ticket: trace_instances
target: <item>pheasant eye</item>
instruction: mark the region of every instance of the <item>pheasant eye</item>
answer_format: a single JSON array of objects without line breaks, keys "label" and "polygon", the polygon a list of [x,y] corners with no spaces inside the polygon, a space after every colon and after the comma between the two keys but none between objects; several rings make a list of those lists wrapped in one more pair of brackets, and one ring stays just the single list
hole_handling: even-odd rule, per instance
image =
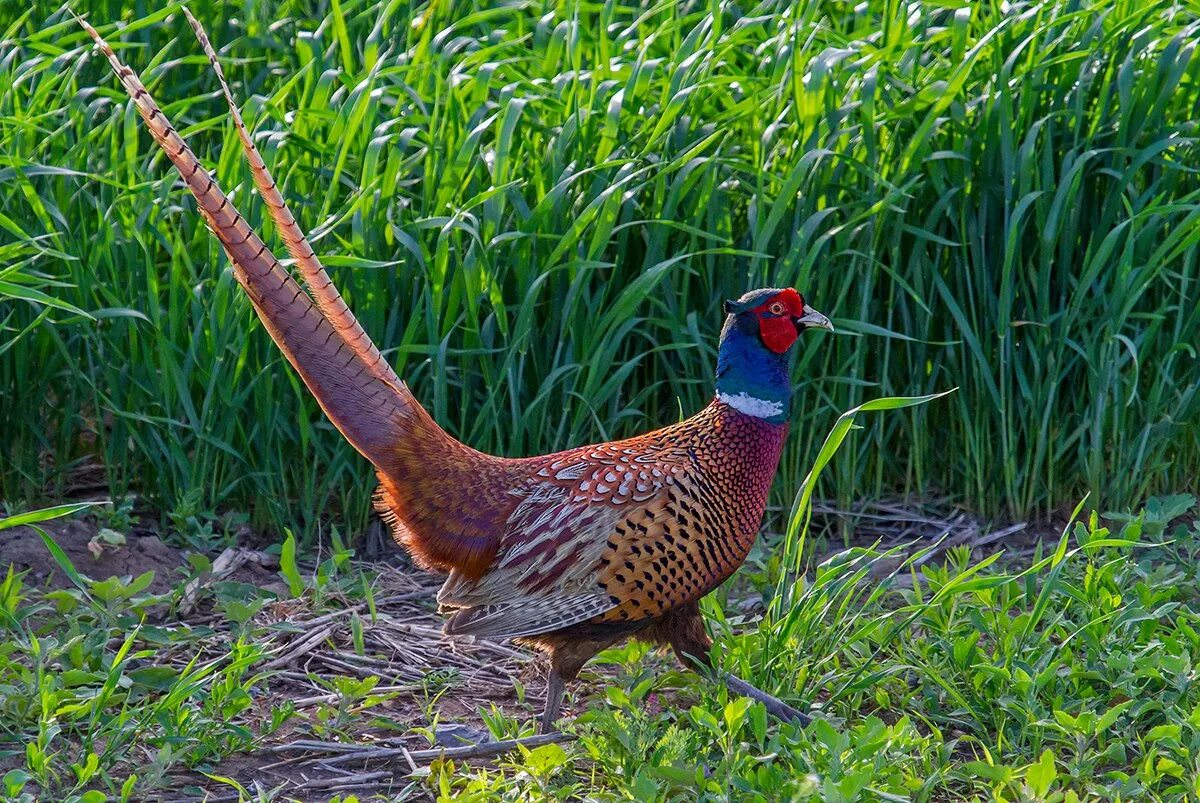
[{"label": "pheasant eye", "polygon": [[779,302],[775,302],[770,306],[769,310],[771,314],[776,315],[781,315],[784,313],[785,309],[783,304]]}]

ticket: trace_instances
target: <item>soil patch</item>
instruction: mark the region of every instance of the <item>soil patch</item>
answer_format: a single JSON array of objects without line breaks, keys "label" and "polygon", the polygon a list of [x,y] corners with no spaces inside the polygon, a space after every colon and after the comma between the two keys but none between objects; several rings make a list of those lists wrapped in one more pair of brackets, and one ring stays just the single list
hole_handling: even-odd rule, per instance
[{"label": "soil patch", "polygon": [[[155,534],[131,534],[124,545],[104,545],[96,555],[88,546],[101,530],[98,525],[86,519],[49,521],[39,525],[63,551],[79,573],[93,580],[103,580],[114,577],[138,576],[150,570],[156,574],[149,590],[153,593],[164,593],[175,587],[186,576],[186,551],[167,545]],[[32,527],[23,526],[0,531],[0,569],[12,563],[16,571],[27,571],[25,585],[47,590],[73,587],[73,583],[61,569],[38,533]]]}]

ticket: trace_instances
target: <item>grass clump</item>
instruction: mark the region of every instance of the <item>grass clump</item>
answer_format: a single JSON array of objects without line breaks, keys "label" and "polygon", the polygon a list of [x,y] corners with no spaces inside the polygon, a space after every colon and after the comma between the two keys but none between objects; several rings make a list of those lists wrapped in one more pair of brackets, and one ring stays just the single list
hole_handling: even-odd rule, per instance
[{"label": "grass clump", "polygon": [[647,670],[642,648],[630,647],[605,654],[622,669],[617,686],[578,722],[580,744],[517,759],[496,772],[440,767],[442,800],[461,794],[476,800],[548,789],[606,800],[1007,800],[1182,800],[1198,794],[1200,780],[1193,753],[1200,737],[1200,694],[1194,682],[1193,655],[1200,644],[1195,578],[1200,526],[1191,522],[1148,537],[1144,513],[1111,531],[1094,515],[1075,523],[1025,570],[996,556],[973,563],[968,549],[952,549],[945,564],[914,567],[921,553],[914,554],[882,584],[866,582],[870,568],[893,563],[894,554],[864,548],[838,553],[793,587],[782,618],[769,617],[742,634],[722,627],[717,649],[723,666],[782,696],[814,706],[821,719],[804,729],[770,720],[762,706],[682,674]]},{"label": "grass clump", "polygon": [[[1200,99],[1193,19],[1175,6],[1116,2],[807,4],[662,2],[654,6],[256,1],[236,7],[202,1],[192,7],[221,46],[224,63],[287,197],[364,324],[441,423],[474,446],[507,454],[529,454],[644,430],[703,404],[709,394],[721,301],[755,285],[797,285],[844,333],[806,349],[797,368],[802,400],[782,469],[784,487],[795,487],[834,410],[874,397],[962,389],[950,404],[897,416],[838,457],[828,473],[826,496],[937,489],[987,514],[1029,515],[1057,508],[1091,491],[1119,505],[1186,484],[1200,470],[1197,215],[1193,111]],[[55,3],[0,9],[0,248],[10,255],[0,327],[20,348],[0,348],[0,402],[10,446],[0,467],[0,497],[28,504],[68,488],[81,463],[97,464],[114,496],[139,489],[158,511],[244,509],[256,526],[291,527],[306,541],[324,518],[364,527],[373,481],[260,333],[220,254],[82,32]],[[107,31],[253,220],[261,220],[212,76],[173,4],[147,15],[110,0],[76,6]]]}]

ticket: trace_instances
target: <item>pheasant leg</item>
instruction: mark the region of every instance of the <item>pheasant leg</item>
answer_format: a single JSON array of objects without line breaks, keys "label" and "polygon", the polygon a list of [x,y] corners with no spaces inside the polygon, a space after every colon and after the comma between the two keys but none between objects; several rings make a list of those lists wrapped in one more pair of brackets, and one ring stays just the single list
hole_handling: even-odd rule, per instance
[{"label": "pheasant leg", "polygon": [[548,676],[548,683],[545,706],[540,722],[539,732],[543,734],[551,733],[555,731],[554,725],[558,718],[560,706],[565,689],[565,682],[557,670],[551,667]]}]

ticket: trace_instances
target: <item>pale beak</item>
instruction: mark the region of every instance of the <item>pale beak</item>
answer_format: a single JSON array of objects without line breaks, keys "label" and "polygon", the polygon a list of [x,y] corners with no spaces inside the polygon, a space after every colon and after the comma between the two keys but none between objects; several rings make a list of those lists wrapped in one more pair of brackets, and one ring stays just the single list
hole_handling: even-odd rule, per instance
[{"label": "pale beak", "polygon": [[834,327],[830,320],[824,315],[810,307],[806,307],[804,312],[801,316],[793,318],[793,322],[798,331],[808,328],[823,328],[833,333]]}]

